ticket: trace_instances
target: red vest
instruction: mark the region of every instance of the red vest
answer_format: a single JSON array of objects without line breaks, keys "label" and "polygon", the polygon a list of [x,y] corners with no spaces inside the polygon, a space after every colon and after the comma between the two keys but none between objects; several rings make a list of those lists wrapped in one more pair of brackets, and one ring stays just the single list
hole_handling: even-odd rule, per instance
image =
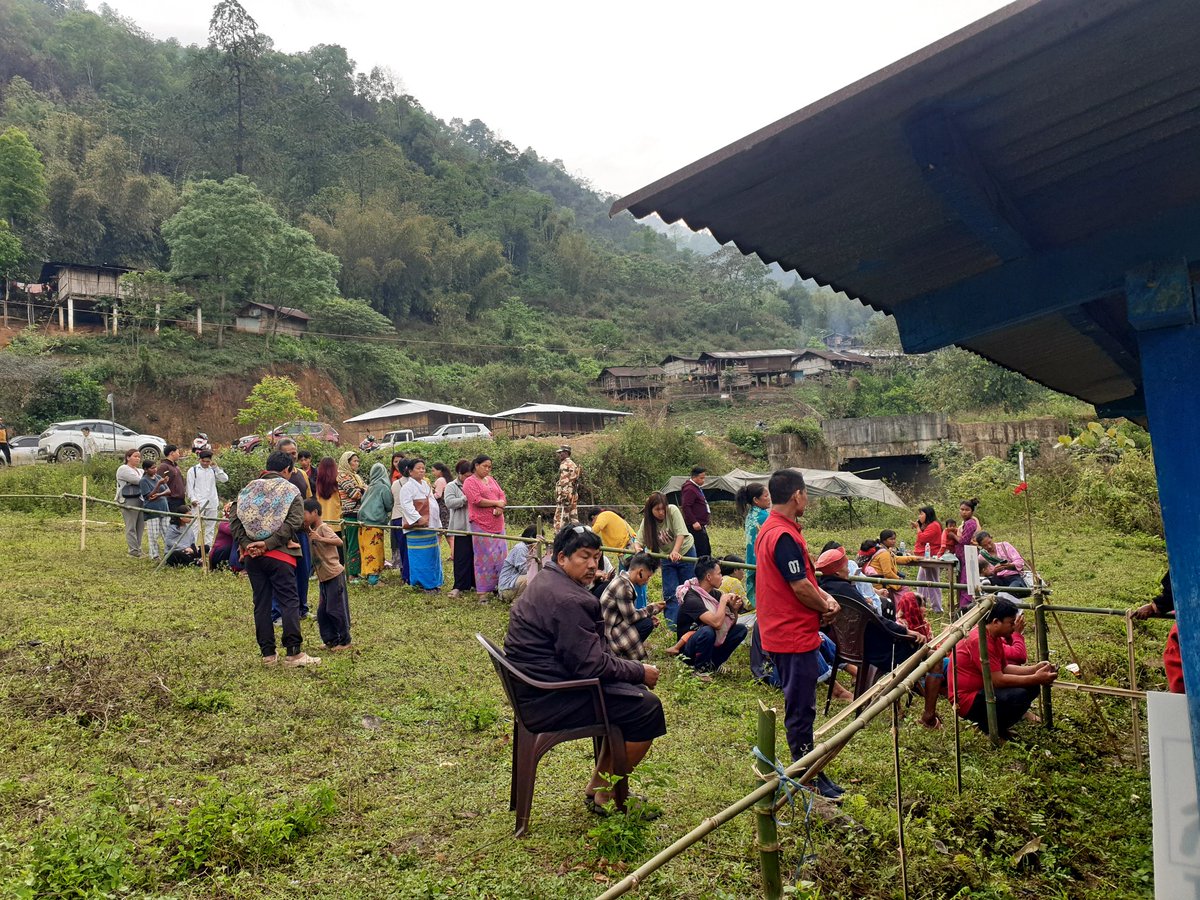
[{"label": "red vest", "polygon": [[806,577],[814,589],[818,588],[814,570],[800,529],[796,523],[773,511],[761,527],[755,542],[757,570],[755,577],[756,609],[758,625],[763,651],[780,653],[802,653],[817,649],[821,644],[819,629],[820,615],[801,603],[794,593],[791,585],[778,570],[774,560],[774,552],[779,539],[785,534],[791,535],[806,556]]}]

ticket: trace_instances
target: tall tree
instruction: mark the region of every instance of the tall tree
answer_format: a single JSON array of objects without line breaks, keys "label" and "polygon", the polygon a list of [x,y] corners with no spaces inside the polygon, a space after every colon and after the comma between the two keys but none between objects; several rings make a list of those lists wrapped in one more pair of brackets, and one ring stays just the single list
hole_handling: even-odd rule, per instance
[{"label": "tall tree", "polygon": [[234,142],[234,167],[237,174],[244,173],[246,135],[246,115],[250,91],[261,75],[260,71],[263,53],[267,46],[267,40],[258,30],[257,23],[237,0],[222,0],[214,8],[209,27],[209,46],[217,51],[219,62],[233,91],[236,123]]},{"label": "tall tree", "polygon": [[338,297],[337,276],[340,265],[336,256],[318,248],[312,235],[303,229],[285,225],[270,239],[261,297],[275,309],[270,329],[266,329],[266,343],[269,348],[271,338],[277,329],[280,311],[283,307],[304,308]]},{"label": "tall tree", "polygon": [[246,295],[266,269],[273,237],[286,226],[246,176],[234,176],[223,182],[204,180],[191,185],[185,192],[183,207],[161,227],[171,253],[171,273],[177,280],[193,282],[202,295],[218,303],[218,346],[222,346],[228,300]]},{"label": "tall tree", "polygon": [[11,226],[32,220],[46,204],[46,180],[41,156],[24,132],[14,127],[9,127],[0,136],[0,214]]},{"label": "tall tree", "polygon": [[280,376],[265,376],[252,390],[246,399],[246,407],[239,410],[236,417],[237,423],[254,426],[256,433],[265,434],[266,430],[288,420],[317,418],[316,411],[303,405],[298,397],[298,386],[288,378]]}]

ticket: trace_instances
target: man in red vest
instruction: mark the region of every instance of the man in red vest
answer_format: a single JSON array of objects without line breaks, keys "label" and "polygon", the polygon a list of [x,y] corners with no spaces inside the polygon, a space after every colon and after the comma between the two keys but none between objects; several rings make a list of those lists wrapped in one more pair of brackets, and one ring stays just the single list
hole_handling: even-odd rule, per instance
[{"label": "man in red vest", "polygon": [[[774,472],[767,483],[772,505],[770,514],[761,527],[755,543],[757,566],[756,580],[757,622],[763,650],[770,654],[782,683],[785,705],[785,728],[793,762],[811,750],[816,712],[816,687],[819,674],[820,625],[834,619],[840,608],[837,602],[820,588],[798,522],[805,509],[808,499],[803,477],[797,470],[785,469]],[[818,792],[829,799],[839,799],[844,791],[822,772],[812,783]]]}]

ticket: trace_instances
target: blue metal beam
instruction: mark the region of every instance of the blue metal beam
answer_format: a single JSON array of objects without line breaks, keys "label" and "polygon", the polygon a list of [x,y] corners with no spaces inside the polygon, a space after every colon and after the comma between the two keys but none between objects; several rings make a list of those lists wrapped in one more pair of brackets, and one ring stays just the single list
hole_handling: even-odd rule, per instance
[{"label": "blue metal beam", "polygon": [[932,110],[909,122],[905,130],[915,160],[925,181],[952,213],[1003,260],[1013,260],[1031,255],[1033,251],[1030,243],[1031,227],[1016,206],[982,164],[960,130],[944,110]]},{"label": "blue metal beam", "polygon": [[1179,261],[1140,267],[1128,274],[1126,288],[1129,320],[1137,332],[1145,392],[1176,610],[1198,784],[1200,780],[1200,568],[1194,564],[1195,537],[1200,520],[1200,476],[1195,465],[1200,438],[1200,394],[1195,385],[1200,366],[1200,327],[1197,323],[1196,305],[1186,265]]},{"label": "blue metal beam", "polygon": [[1007,328],[1105,296],[1119,296],[1124,290],[1125,274],[1150,259],[1177,259],[1200,260],[1200,204],[1164,213],[1145,223],[1106,232],[1086,242],[1002,264],[943,290],[898,302],[890,311],[896,319],[905,351],[912,353],[927,352]]}]

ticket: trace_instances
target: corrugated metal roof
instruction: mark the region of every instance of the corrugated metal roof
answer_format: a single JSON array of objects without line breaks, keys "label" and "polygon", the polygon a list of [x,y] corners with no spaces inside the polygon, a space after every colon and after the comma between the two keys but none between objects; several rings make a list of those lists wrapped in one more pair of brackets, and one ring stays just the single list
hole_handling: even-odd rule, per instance
[{"label": "corrugated metal roof", "polygon": [[[295,318],[307,321],[311,319],[310,315],[304,311],[297,308],[285,307],[279,307],[277,311],[279,315]],[[247,301],[241,308],[256,307],[275,314],[277,307],[256,301]]]},{"label": "corrugated metal roof", "polygon": [[772,349],[768,350],[724,351],[701,352],[699,359],[707,358],[721,360],[744,360],[762,358],[787,357],[795,356],[798,351],[787,349]]},{"label": "corrugated metal roof", "polygon": [[665,373],[659,366],[643,367],[613,366],[602,369],[602,374],[606,372],[617,377],[653,377],[665,375]]},{"label": "corrugated metal roof", "polygon": [[494,414],[494,418],[507,418],[515,416],[542,413],[569,413],[590,414],[612,416],[628,416],[632,413],[605,409],[534,403],[530,402],[519,407]]},{"label": "corrugated metal roof", "polygon": [[[920,351],[955,342],[1060,390],[1100,403],[1131,395],[1139,382],[1136,351],[1123,307],[1114,318],[1092,305],[1123,294],[1123,272],[1153,259],[1199,258],[1200,220],[1200,69],[1191,55],[1200,43],[1200,16],[1194,0],[1020,0],[924,49],[617,201],[612,208],[710,230],[715,237],[895,315],[907,349]],[[1098,249],[1109,235],[1112,253]]]},{"label": "corrugated metal roof", "polygon": [[375,409],[344,420],[344,424],[402,417],[432,411],[442,412],[454,416],[470,419],[483,419],[488,420],[496,418],[488,414],[477,412],[446,404],[403,398],[396,398]]}]

